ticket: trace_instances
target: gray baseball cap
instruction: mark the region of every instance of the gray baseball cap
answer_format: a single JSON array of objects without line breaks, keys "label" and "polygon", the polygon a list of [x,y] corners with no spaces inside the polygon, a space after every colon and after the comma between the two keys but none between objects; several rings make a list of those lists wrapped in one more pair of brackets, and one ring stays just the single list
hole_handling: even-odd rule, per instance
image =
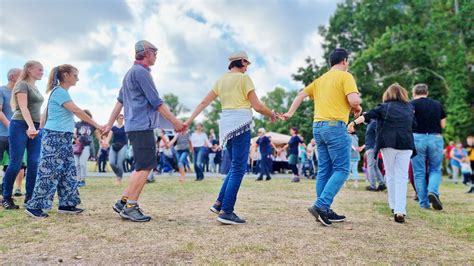
[{"label": "gray baseball cap", "polygon": [[147,49],[150,50],[156,51],[159,49],[154,46],[154,45],[149,42],[145,40],[139,40],[135,45],[135,52],[136,54],[145,52]]}]

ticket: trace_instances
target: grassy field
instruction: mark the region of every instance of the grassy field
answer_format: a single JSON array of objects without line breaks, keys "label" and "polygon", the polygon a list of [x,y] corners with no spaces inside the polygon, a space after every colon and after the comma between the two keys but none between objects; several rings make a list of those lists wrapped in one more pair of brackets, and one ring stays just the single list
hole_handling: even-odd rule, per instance
[{"label": "grassy field", "polygon": [[363,184],[356,188],[350,183],[339,193],[333,206],[334,210],[348,216],[348,221],[328,228],[322,227],[306,210],[314,200],[314,181],[304,180],[299,183],[290,183],[288,179],[274,179],[269,182],[256,182],[247,177],[243,182],[235,212],[247,219],[247,224],[239,226],[225,226],[218,223],[215,216],[208,209],[215,199],[221,183],[219,178],[209,178],[202,182],[187,181],[181,185],[176,178],[159,176],[156,183],[147,184],[141,200],[141,207],[154,218],[151,222],[140,224],[123,221],[110,207],[120,194],[125,184],[120,187],[114,186],[112,178],[89,178],[87,187],[81,189],[81,195],[86,212],[76,216],[60,215],[53,208],[48,219],[36,221],[26,216],[23,211],[10,211],[0,210],[0,263],[13,264],[114,264],[118,263],[145,264],[153,263],[180,264],[188,263],[197,264],[320,264],[324,263],[353,264],[409,263],[438,264],[474,264],[473,248],[474,242],[474,197],[463,192],[467,189],[460,185],[444,183],[441,190],[445,210],[439,212],[431,210],[420,210],[413,198],[414,192],[410,189],[408,203],[408,218],[405,224],[394,223],[386,203],[386,193],[364,191]]}]

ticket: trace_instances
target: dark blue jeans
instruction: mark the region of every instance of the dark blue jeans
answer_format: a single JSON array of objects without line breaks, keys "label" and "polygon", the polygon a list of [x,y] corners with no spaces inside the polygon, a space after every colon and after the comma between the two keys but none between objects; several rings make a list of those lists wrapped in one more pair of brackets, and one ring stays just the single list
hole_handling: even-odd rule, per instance
[{"label": "dark blue jeans", "polygon": [[260,162],[260,173],[259,177],[261,178],[265,175],[268,179],[270,176],[272,164],[271,154],[262,154]]},{"label": "dark blue jeans", "polygon": [[200,180],[203,179],[204,179],[204,172],[203,174],[204,168],[204,155],[205,157],[207,147],[201,146],[203,147],[197,147],[193,148],[194,150],[194,168],[196,175],[196,179]]},{"label": "dark blue jeans", "polygon": [[[26,190],[25,199],[31,198],[34,188],[38,168],[41,146],[41,137],[38,136],[33,139],[29,139],[26,133],[28,126],[26,122],[22,120],[12,120],[9,129],[9,151],[10,161],[4,177],[3,188],[3,198],[11,198],[12,196],[13,188],[16,177],[20,170],[26,148],[27,154]],[[34,123],[35,127],[39,128],[39,123]]]},{"label": "dark blue jeans", "polygon": [[231,166],[229,171],[225,179],[220,191],[217,201],[221,203],[222,209],[224,212],[229,214],[233,213],[236,200],[239,189],[247,167],[247,162],[249,154],[250,146],[250,141],[251,137],[250,130],[246,132],[233,138],[227,142],[226,146],[231,162]]}]

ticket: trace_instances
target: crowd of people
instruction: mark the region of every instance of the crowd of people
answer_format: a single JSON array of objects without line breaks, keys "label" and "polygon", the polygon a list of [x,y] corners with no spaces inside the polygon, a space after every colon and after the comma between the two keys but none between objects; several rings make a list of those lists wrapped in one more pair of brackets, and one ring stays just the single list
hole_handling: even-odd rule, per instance
[{"label": "crowd of people", "polygon": [[[257,181],[270,180],[274,163],[284,161],[293,175],[292,182],[299,182],[302,175],[316,180],[316,200],[308,210],[323,226],[347,220],[345,216],[337,214],[331,207],[336,196],[350,175],[358,187],[360,161],[364,157],[368,191],[388,191],[388,203],[396,222],[405,223],[408,179],[412,182],[421,208],[443,210],[439,188],[442,178],[442,165],[444,156],[450,160],[450,173],[455,183],[463,175],[463,183],[472,185],[468,193],[474,193],[472,170],[474,159],[474,136],[467,139],[468,148],[464,149],[460,140],[444,149],[442,130],[445,126],[446,115],[442,106],[438,101],[429,98],[428,85],[415,84],[410,102],[407,90],[397,83],[390,85],[383,94],[382,104],[362,114],[361,99],[354,77],[348,72],[350,54],[343,48],[334,49],[330,55],[330,70],[315,80],[299,93],[286,113],[276,113],[261,103],[256,94],[253,82],[246,72],[251,63],[246,52],[234,52],[229,57],[228,71],[222,75],[185,122],[177,119],[160,97],[150,73],[159,49],[144,39],[135,44],[135,62],[126,74],[108,122],[104,125],[97,124],[90,111],[79,108],[70,97],[69,91],[79,80],[79,70],[72,65],[64,64],[54,67],[50,72],[46,92],[50,96],[45,100],[35,84],[43,75],[43,65],[36,61],[28,61],[22,69],[13,69],[8,72],[8,84],[0,89],[0,156],[8,155],[2,187],[2,204],[5,209],[19,209],[14,200],[13,195],[21,195],[21,182],[25,176],[25,213],[34,218],[47,218],[57,191],[59,201],[58,213],[78,214],[85,210],[77,207],[81,202],[78,189],[86,184],[88,159],[97,156],[98,172],[105,172],[109,163],[116,176],[116,183],[120,185],[125,171],[132,171],[125,190],[112,208],[124,219],[136,222],[146,222],[152,220],[137,203],[146,182],[153,180],[153,171],[163,172],[178,171],[180,182],[184,182],[186,172],[191,170],[191,158],[197,181],[202,181],[206,171],[224,173],[226,176],[216,199],[210,208],[222,224],[242,224],[247,222],[236,214],[235,205],[243,176],[252,169],[257,169]],[[289,128],[290,136],[288,142],[277,147],[263,128],[258,129],[258,138],[252,143],[253,110],[273,120],[290,120],[304,99],[309,97],[314,100],[313,138],[306,145],[296,126]],[[212,102],[218,98],[222,107],[219,123],[219,137],[211,130],[207,133],[199,122],[191,134],[189,128],[195,118]],[[365,144],[361,145],[356,133],[357,124],[366,123]],[[173,133],[160,128],[160,123],[169,123],[174,129]],[[100,142],[97,153],[93,152],[94,137]],[[42,102],[46,102],[46,110],[41,114]],[[349,122],[351,112],[355,118]],[[81,120],[75,123],[74,116]],[[365,149],[365,156],[359,155]],[[15,179],[17,184],[13,194]]]}]

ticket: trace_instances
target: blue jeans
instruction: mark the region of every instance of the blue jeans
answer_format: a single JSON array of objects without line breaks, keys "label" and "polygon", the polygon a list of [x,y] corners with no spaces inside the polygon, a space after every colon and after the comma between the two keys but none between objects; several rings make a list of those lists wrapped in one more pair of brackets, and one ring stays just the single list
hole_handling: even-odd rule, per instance
[{"label": "blue jeans", "polygon": [[250,146],[251,133],[248,131],[227,141],[226,147],[231,161],[230,169],[222,185],[217,201],[221,203],[221,208],[224,212],[229,214],[233,213],[238,191],[247,168],[247,162],[249,154]]},{"label": "blue jeans", "polygon": [[[442,174],[441,170],[443,158],[443,150],[444,142],[442,136],[439,134],[419,134],[415,133],[414,138],[417,155],[412,158],[412,165],[414,177],[414,181],[419,201],[420,207],[425,208],[429,208],[430,206],[428,198],[428,193],[433,193],[439,196],[439,186],[442,180]],[[428,163],[428,170],[429,180],[427,185],[426,178],[426,160]]]},{"label": "blue jeans", "polygon": [[[38,168],[41,146],[41,137],[38,136],[33,139],[29,139],[26,133],[28,126],[26,122],[22,120],[12,120],[9,129],[9,151],[10,161],[4,177],[3,188],[3,198],[11,198],[12,196],[13,188],[16,177],[20,170],[26,148],[27,154],[26,190],[25,199],[30,199],[33,193]],[[34,123],[35,127],[39,128],[39,123]]]},{"label": "blue jeans", "polygon": [[184,168],[187,162],[188,154],[189,154],[189,150],[179,150],[177,151],[177,155],[178,167],[180,168]]},{"label": "blue jeans", "polygon": [[193,148],[194,150],[194,167],[196,175],[196,179],[200,180],[203,179],[204,179],[204,172],[203,174],[204,168],[204,155],[205,157],[207,147],[201,146],[203,147],[197,147]]},{"label": "blue jeans", "polygon": [[359,176],[358,167],[359,160],[355,161],[357,160],[351,160],[350,163],[350,170],[352,175],[352,179],[355,180],[359,180]]},{"label": "blue jeans", "polygon": [[316,186],[316,193],[317,197],[314,206],[324,211],[328,211],[336,195],[343,185],[349,176],[351,145],[351,139],[347,131],[345,122],[339,121],[321,121],[313,123],[313,134],[317,144],[318,158],[318,170]]}]

